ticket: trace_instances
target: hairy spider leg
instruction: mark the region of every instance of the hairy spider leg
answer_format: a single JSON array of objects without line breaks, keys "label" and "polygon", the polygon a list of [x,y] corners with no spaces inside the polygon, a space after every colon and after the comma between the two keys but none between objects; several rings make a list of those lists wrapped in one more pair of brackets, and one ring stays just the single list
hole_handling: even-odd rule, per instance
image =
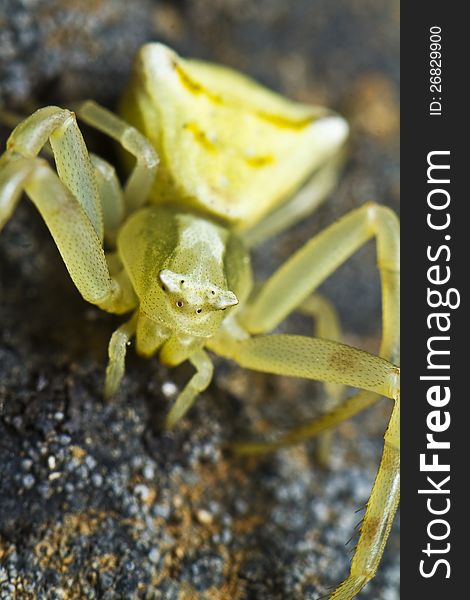
[{"label": "hairy spider leg", "polygon": [[[210,344],[213,350],[247,368],[278,374],[297,376],[356,387],[366,391],[353,396],[319,420],[320,428],[313,423],[295,430],[274,444],[239,444],[234,450],[240,454],[268,451],[283,444],[306,439],[364,409],[382,395],[394,399],[394,406],[386,433],[381,463],[374,483],[348,577],[330,597],[335,600],[351,600],[376,573],[399,501],[399,414],[400,410],[399,369],[392,363],[398,363],[399,353],[399,227],[395,214],[389,209],[373,203],[368,203],[346,215],[314,238],[282,265],[264,285],[252,302],[239,317],[243,333],[236,336],[226,329]],[[377,241],[378,266],[381,278],[383,324],[380,357],[331,341],[290,335],[252,335],[270,331],[307,298],[319,284],[355,251],[373,236]]]}]

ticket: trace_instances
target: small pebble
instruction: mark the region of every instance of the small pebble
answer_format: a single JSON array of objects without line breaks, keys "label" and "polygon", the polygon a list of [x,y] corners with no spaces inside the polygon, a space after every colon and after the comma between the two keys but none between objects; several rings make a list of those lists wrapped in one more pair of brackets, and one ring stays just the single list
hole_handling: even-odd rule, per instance
[{"label": "small pebble", "polygon": [[199,509],[196,513],[196,517],[198,521],[198,522],[204,525],[208,525],[212,523],[213,521],[213,514],[208,511],[204,509]]}]

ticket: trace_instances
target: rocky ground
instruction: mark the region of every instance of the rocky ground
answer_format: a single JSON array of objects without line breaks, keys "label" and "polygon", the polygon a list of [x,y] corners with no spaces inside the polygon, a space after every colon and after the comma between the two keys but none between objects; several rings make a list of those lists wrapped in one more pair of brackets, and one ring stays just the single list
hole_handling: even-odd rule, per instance
[{"label": "rocky ground", "polygon": [[[216,359],[216,378],[185,420],[172,434],[161,431],[161,420],[176,392],[191,374],[186,365],[172,371],[130,353],[123,387],[113,404],[102,400],[107,341],[118,321],[80,299],[37,212],[25,200],[0,236],[0,599],[131,599],[278,600],[317,599],[346,575],[354,540],[345,546],[361,516],[378,465],[389,406],[384,400],[365,414],[341,426],[335,435],[329,471],[319,467],[312,443],[260,458],[237,460],[226,451],[227,442],[292,426],[315,414],[322,402],[320,385],[248,372]],[[315,215],[255,251],[255,270],[263,277],[306,240],[340,214],[371,198],[398,209],[398,1],[301,0],[291,4],[280,0],[192,0],[167,2],[107,0],[3,0],[0,4],[0,100],[8,109],[21,112],[49,102],[60,104],[90,96],[112,106],[124,84],[134,52],[142,42],[155,39],[171,44],[180,52],[229,64],[302,101],[327,104],[346,116],[352,127],[350,157],[339,185],[330,202]],[[380,327],[380,302],[374,247],[371,243],[324,285],[323,290],[339,307],[347,342],[376,351]],[[399,596],[399,530],[396,522],[378,575],[360,596],[364,600],[396,600]],[[309,333],[312,324],[295,317],[284,328]]]}]

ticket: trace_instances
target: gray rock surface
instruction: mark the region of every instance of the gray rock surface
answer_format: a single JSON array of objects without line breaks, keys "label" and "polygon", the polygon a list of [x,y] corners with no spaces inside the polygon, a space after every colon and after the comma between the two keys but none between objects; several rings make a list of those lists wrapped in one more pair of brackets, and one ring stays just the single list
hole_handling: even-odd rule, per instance
[{"label": "gray rock surface", "polygon": [[[330,470],[323,470],[315,459],[313,443],[261,458],[237,460],[224,450],[227,442],[292,426],[315,414],[321,405],[321,386],[312,383],[243,371],[223,360],[216,360],[216,378],[181,425],[172,434],[161,431],[161,420],[173,398],[191,373],[187,366],[169,370],[130,352],[125,380],[116,401],[108,405],[101,399],[108,339],[119,320],[81,301],[41,220],[26,200],[0,235],[0,599],[122,598],[230,600],[272,600],[317,599],[346,575],[353,542],[345,546],[361,516],[378,465],[389,406],[386,400],[340,428],[334,439]],[[93,97],[112,107],[126,79],[132,55],[142,42],[158,38],[184,53],[229,64],[300,100],[328,104],[346,116],[352,127],[349,161],[336,193],[318,213],[255,251],[254,264],[262,277],[335,217],[371,197],[398,210],[398,2],[304,0],[293,3],[277,0],[192,0],[173,2],[79,0],[0,0],[0,98],[10,110],[25,111],[27,106]],[[348,342],[375,351],[380,330],[380,300],[373,244],[369,244],[322,287],[339,307]],[[396,600],[399,596],[398,527],[396,523],[378,575],[359,597],[365,600]],[[296,316],[284,328],[309,333],[312,324]],[[87,140],[111,157],[112,149],[88,133]]]}]

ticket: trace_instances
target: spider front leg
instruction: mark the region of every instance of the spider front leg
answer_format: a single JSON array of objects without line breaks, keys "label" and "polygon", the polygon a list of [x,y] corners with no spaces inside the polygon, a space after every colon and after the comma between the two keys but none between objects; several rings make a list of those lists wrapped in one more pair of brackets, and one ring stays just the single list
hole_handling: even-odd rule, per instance
[{"label": "spider front leg", "polygon": [[[315,237],[288,260],[269,278],[251,304],[245,310],[240,319],[243,327],[250,333],[261,333],[272,330],[291,312],[298,307],[303,311],[311,300],[307,298],[317,287],[363,244],[373,237],[377,240],[378,265],[381,278],[382,292],[382,338],[379,355],[395,363],[399,363],[399,226],[397,216],[389,209],[374,203],[369,203],[349,213]],[[308,439],[326,429],[326,423],[337,424],[339,412],[334,410],[334,416],[322,419],[321,427],[316,421],[292,431],[277,442],[264,444],[266,451],[291,443],[295,443]],[[375,395],[361,393],[357,400],[349,399],[344,419],[368,407],[379,397]],[[329,331],[323,331],[320,336],[331,337]],[[257,452],[262,452],[262,444],[256,444]]]},{"label": "spider front leg", "polygon": [[377,254],[382,290],[382,339],[379,355],[397,363],[399,355],[399,226],[395,213],[386,207],[370,202],[349,213],[327,228],[308,242],[288,260],[269,278],[251,304],[247,306],[240,318],[243,327],[252,334],[263,333],[273,330],[285,317],[302,304],[317,287],[357,250],[374,236],[377,242]]},{"label": "spider front leg", "polygon": [[14,129],[7,142],[7,150],[0,158],[1,189],[0,194],[0,228],[4,225],[13,212],[20,197],[36,167],[45,166],[47,163],[34,160],[49,140],[51,145],[60,179],[76,200],[92,225],[99,239],[103,240],[103,222],[97,186],[92,165],[82,136],[73,113],[55,106],[48,106],[37,111],[24,120]]},{"label": "spider front leg", "polygon": [[[73,281],[84,299],[108,311],[119,313],[126,312],[136,305],[136,298],[129,280],[121,273],[111,276],[108,267],[102,243],[104,232],[100,190],[95,177],[95,171],[73,113],[57,107],[47,107],[37,111],[15,129],[7,142],[7,151],[0,157],[0,227],[9,219],[23,190],[37,207],[50,231]],[[58,175],[52,169],[47,162],[37,156],[49,139],[52,147]]]},{"label": "spider front leg", "polygon": [[[240,318],[243,327],[251,333],[261,333],[273,329],[286,316],[298,307],[301,311],[313,301],[307,297],[334,271],[366,241],[375,236],[377,240],[378,262],[382,286],[382,319],[383,323],[382,340],[379,355],[398,364],[399,354],[399,228],[397,217],[391,210],[373,203],[368,203],[346,215],[314,238],[289,259],[268,280]],[[344,414],[344,419],[356,414],[377,400],[379,396],[369,393],[360,393],[358,397],[349,398],[344,410],[339,409],[314,421],[290,432],[276,442],[251,444],[246,444],[246,450],[256,448],[256,452],[268,451],[289,444],[304,441],[323,431],[341,422],[340,414]],[[335,328],[320,332],[321,337],[330,337]],[[243,445],[236,450],[245,453]]]},{"label": "spider front leg", "polygon": [[[337,600],[351,600],[374,575],[378,567],[399,501],[399,368],[382,358],[336,342],[300,336],[280,334],[235,339],[225,338],[212,345],[213,350],[237,362],[242,367],[264,372],[344,384],[370,391],[376,396],[384,396],[394,399],[395,405],[385,437],[385,444],[381,462],[364,518],[360,536],[353,559],[349,576],[330,598]],[[350,416],[350,407],[347,403],[335,409],[336,419],[330,418],[328,425],[332,426]],[[244,454],[256,449],[247,444],[237,448]],[[356,403],[361,399],[359,395],[353,398]],[[261,451],[266,451],[266,447],[261,446]]]},{"label": "spider front leg", "polygon": [[349,600],[357,595],[365,584],[373,578],[377,570],[389,535],[400,497],[400,396],[399,391],[394,398],[395,403],[386,433],[384,437],[384,448],[379,468],[367,506],[359,538],[352,561],[349,576],[340,585],[331,596],[331,600]]},{"label": "spider front leg", "polygon": [[[285,444],[304,440],[339,423],[369,406],[382,394],[393,399],[395,403],[386,433],[383,455],[367,508],[348,578],[338,587],[331,597],[335,600],[351,600],[374,575],[378,567],[399,501],[399,399],[398,368],[388,361],[398,362],[399,354],[399,231],[397,218],[389,209],[370,203],[348,214],[309,242],[280,268],[267,282],[239,319],[246,333],[235,338],[226,333],[213,346],[215,351],[235,360],[242,366],[256,370],[349,385],[366,391],[351,397],[330,413],[303,427],[293,431],[274,444],[244,444],[237,447],[238,453],[263,452]],[[379,357],[331,341],[284,335],[249,337],[251,333],[261,333],[271,330],[288,314],[304,301],[315,288],[358,248],[373,236],[377,238],[378,262],[382,286],[383,331]]]},{"label": "spider front leg", "polygon": [[158,161],[158,157],[154,149],[144,136],[134,128],[108,110],[102,107],[93,101],[89,100],[79,105],[76,109],[77,114],[81,120],[117,141],[126,150],[135,157],[136,161],[134,168],[128,178],[124,188],[124,201],[129,213],[143,206],[147,199],[154,180]]}]

